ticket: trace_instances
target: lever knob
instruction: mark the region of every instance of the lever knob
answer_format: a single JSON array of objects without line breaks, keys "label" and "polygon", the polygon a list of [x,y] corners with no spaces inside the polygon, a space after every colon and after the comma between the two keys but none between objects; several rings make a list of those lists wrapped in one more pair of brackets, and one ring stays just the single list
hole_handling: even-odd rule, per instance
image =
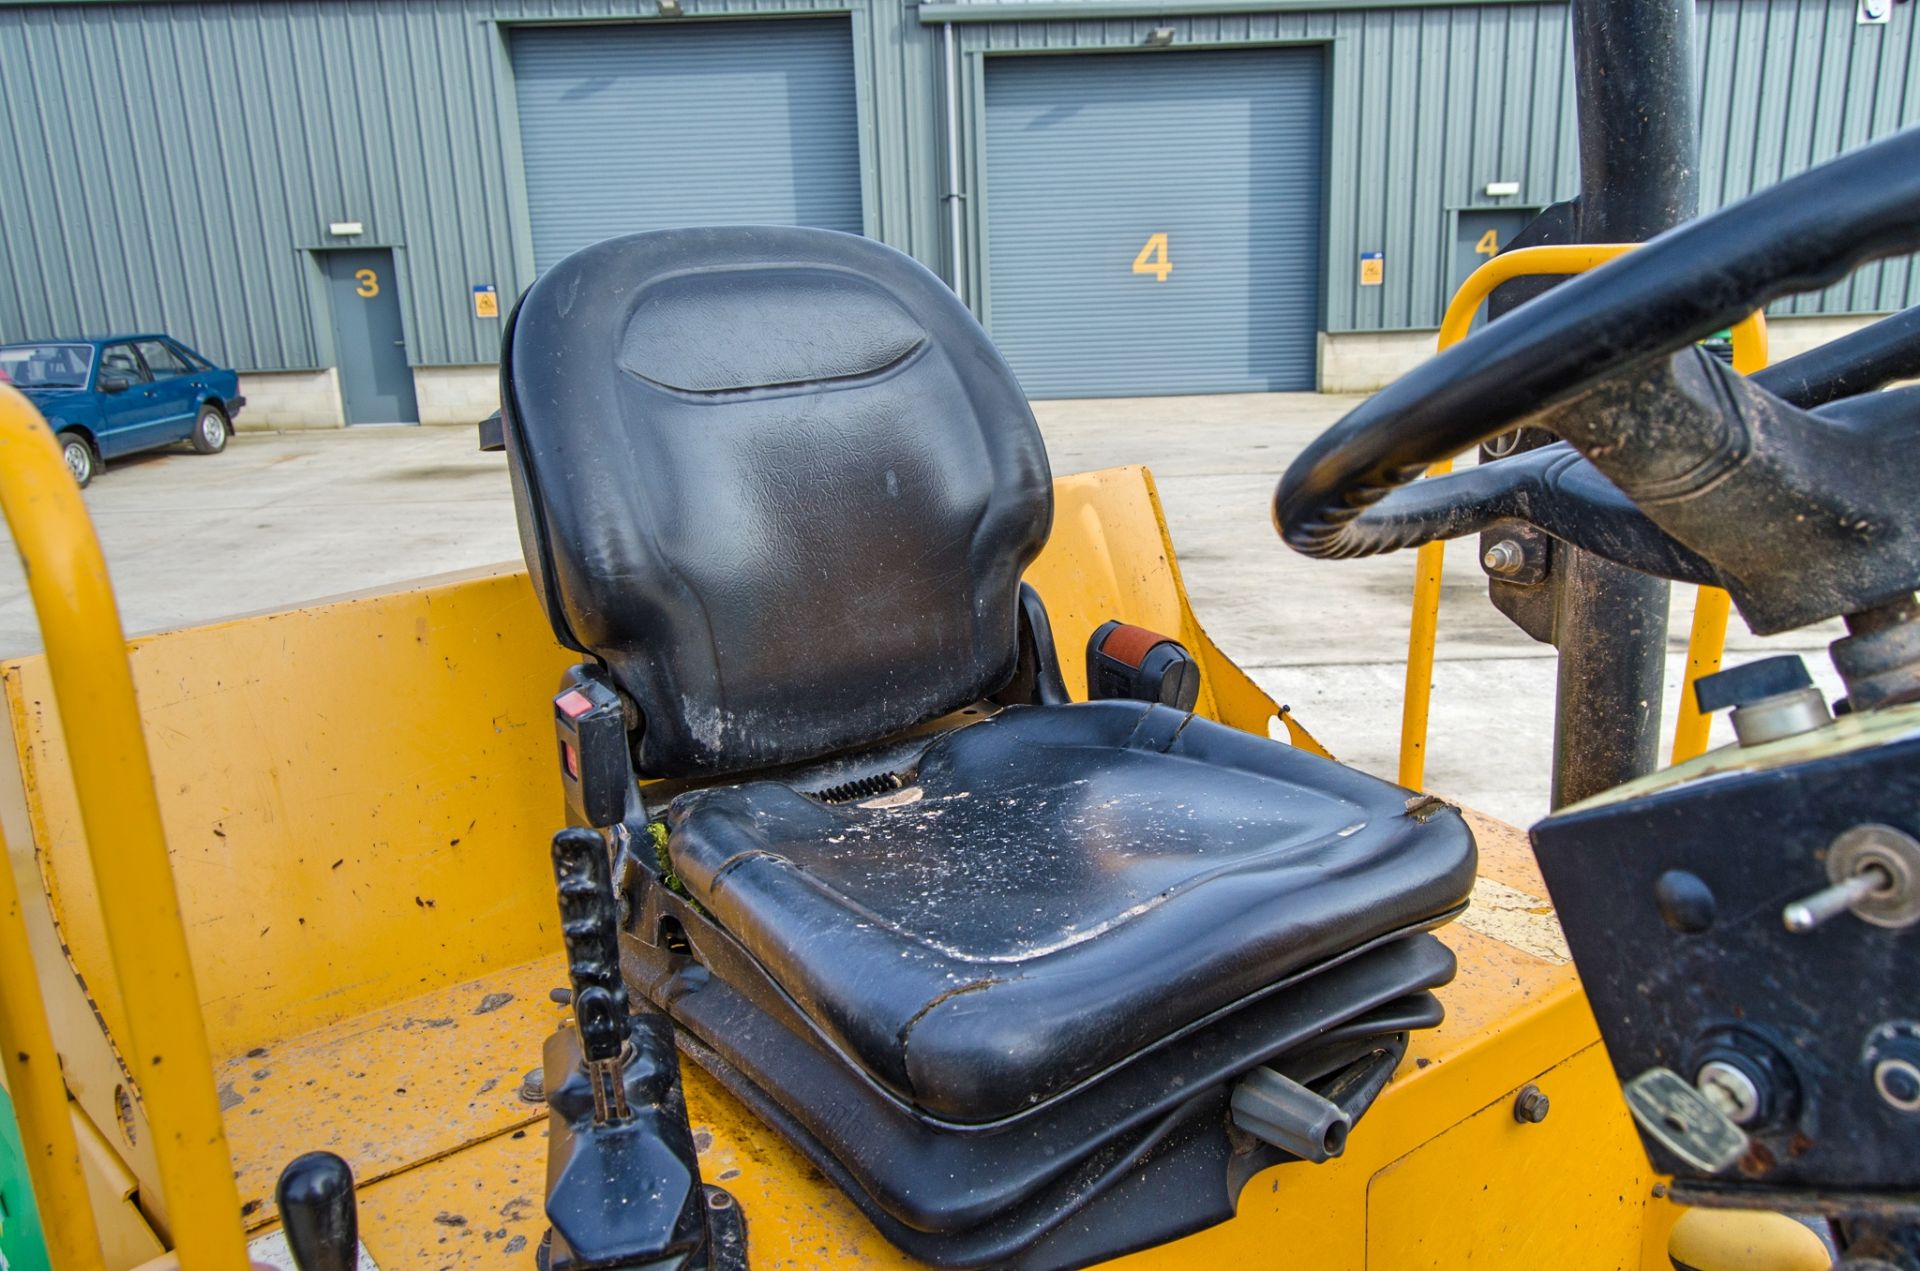
[{"label": "lever knob", "polygon": [[276,1199],[283,1230],[298,1271],[357,1271],[359,1246],[354,1185],[349,1166],[338,1156],[326,1151],[306,1153],[286,1166],[277,1182]]},{"label": "lever knob", "polygon": [[1884,870],[1870,866],[1862,872],[1786,906],[1782,913],[1783,923],[1788,930],[1797,934],[1807,933],[1879,892],[1889,887],[1891,881]]}]

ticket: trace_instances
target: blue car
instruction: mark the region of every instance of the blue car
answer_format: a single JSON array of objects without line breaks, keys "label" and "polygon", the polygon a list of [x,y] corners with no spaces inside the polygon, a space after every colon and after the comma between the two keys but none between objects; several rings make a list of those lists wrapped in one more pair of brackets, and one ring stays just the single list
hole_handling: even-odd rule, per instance
[{"label": "blue car", "polygon": [[81,486],[87,485],[107,460],[184,441],[202,455],[222,451],[231,435],[233,418],[244,404],[235,371],[217,367],[190,348],[163,334],[133,334],[80,339],[0,345],[0,383],[10,383],[33,401],[57,435],[65,461]]}]

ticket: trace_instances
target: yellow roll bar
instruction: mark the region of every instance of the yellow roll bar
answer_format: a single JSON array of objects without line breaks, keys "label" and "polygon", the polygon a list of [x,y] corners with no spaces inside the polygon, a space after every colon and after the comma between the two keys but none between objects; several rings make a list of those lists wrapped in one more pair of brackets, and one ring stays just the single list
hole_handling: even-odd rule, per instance
[{"label": "yellow roll bar", "polygon": [[[22,561],[43,638],[113,966],[125,1002],[126,1052],[149,1118],[174,1247],[183,1271],[242,1271],[249,1266],[234,1179],[205,1031],[119,616],[99,543],[78,489],[45,422],[20,393],[0,385],[0,505]],[[10,869],[0,897],[0,1023],[7,1031],[6,1059],[44,1228],[59,1271],[90,1271],[100,1265],[98,1238],[84,1193],[74,1191],[79,1159],[31,959],[21,956],[28,938]]]},{"label": "yellow roll bar", "polygon": [[4,843],[0,840],[0,1041],[4,1041],[4,1064],[26,1157],[26,1163],[52,1265],[60,1271],[102,1271],[103,1260],[69,1111],[67,1093],[36,978],[20,896]]},{"label": "yellow roll bar", "polygon": [[[1404,695],[1398,781],[1409,789],[1422,790],[1445,544],[1437,541],[1418,548]],[[1500,254],[1475,270],[1456,292],[1446,310],[1437,338],[1440,352],[1465,339],[1480,305],[1499,285],[1521,276],[1576,274],[1600,266],[1632,250],[1637,244],[1585,244],[1521,248]],[[1730,601],[1720,588],[1700,588],[1696,599],[1687,668],[1673,750],[1674,763],[1704,752],[1710,721],[1699,714],[1691,691],[1694,680],[1720,668]],[[1735,369],[1748,375],[1768,364],[1765,316],[1755,311],[1731,328]],[[1452,471],[1452,459],[1431,465],[1428,477]]]}]

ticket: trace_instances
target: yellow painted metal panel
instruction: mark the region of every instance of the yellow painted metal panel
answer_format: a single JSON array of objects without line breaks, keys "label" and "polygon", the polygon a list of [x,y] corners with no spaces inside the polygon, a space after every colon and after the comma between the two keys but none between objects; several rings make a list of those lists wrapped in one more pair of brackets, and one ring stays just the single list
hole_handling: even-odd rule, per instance
[{"label": "yellow painted metal panel", "polygon": [[1532,1079],[1551,1102],[1548,1117],[1537,1124],[1520,1123],[1513,1114],[1515,1090],[1504,1090],[1474,1115],[1375,1174],[1368,1189],[1368,1212],[1395,1215],[1395,1221],[1368,1225],[1368,1265],[1398,1270],[1498,1266],[1607,1271],[1640,1263],[1643,1213],[1652,1189],[1623,1186],[1623,1181],[1644,1177],[1644,1159],[1603,1048],[1595,1044]]},{"label": "yellow painted metal panel", "polygon": [[1691,1209],[1675,1223],[1668,1248],[1673,1265],[1691,1271],[1826,1271],[1834,1262],[1822,1240],[1808,1226],[1784,1214],[1765,1211],[1726,1209]]},{"label": "yellow painted metal panel", "polygon": [[[545,840],[560,818],[548,701],[568,658],[553,642],[523,573],[502,572],[146,638],[130,645],[176,875],[213,1052],[225,1061],[254,1047],[547,952],[557,940]],[[6,688],[21,734],[36,836],[67,944],[113,1034],[120,1034],[123,1006],[103,956],[103,931],[84,866],[58,720],[46,708],[46,665],[35,657],[6,668]]]},{"label": "yellow painted metal panel", "polygon": [[74,1104],[73,1118],[74,1130],[98,1228],[101,1247],[107,1271],[121,1271],[150,1261],[164,1253],[163,1245],[139,1207],[139,1182],[105,1137]]},{"label": "yellow painted metal panel", "polygon": [[545,1104],[529,1104],[518,1096],[523,1073],[541,1063],[541,1044],[568,1014],[548,993],[566,982],[564,960],[557,951],[520,966],[428,993],[237,1056],[216,1071],[243,1209],[251,1228],[273,1218],[272,1195],[279,1173],[292,1158],[321,1145],[343,1157],[362,1186],[545,1117]]}]

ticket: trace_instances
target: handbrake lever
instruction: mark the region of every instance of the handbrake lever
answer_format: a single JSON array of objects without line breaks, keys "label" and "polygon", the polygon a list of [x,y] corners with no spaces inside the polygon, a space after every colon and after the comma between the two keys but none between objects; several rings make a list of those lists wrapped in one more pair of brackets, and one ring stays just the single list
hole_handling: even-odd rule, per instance
[{"label": "handbrake lever", "polygon": [[1369,555],[1477,533],[1503,521],[1520,519],[1566,542],[1640,572],[1688,583],[1719,585],[1719,576],[1706,560],[1665,533],[1569,443],[1560,442],[1401,487],[1366,510],[1350,527],[1352,540],[1365,546],[1358,554]]}]

